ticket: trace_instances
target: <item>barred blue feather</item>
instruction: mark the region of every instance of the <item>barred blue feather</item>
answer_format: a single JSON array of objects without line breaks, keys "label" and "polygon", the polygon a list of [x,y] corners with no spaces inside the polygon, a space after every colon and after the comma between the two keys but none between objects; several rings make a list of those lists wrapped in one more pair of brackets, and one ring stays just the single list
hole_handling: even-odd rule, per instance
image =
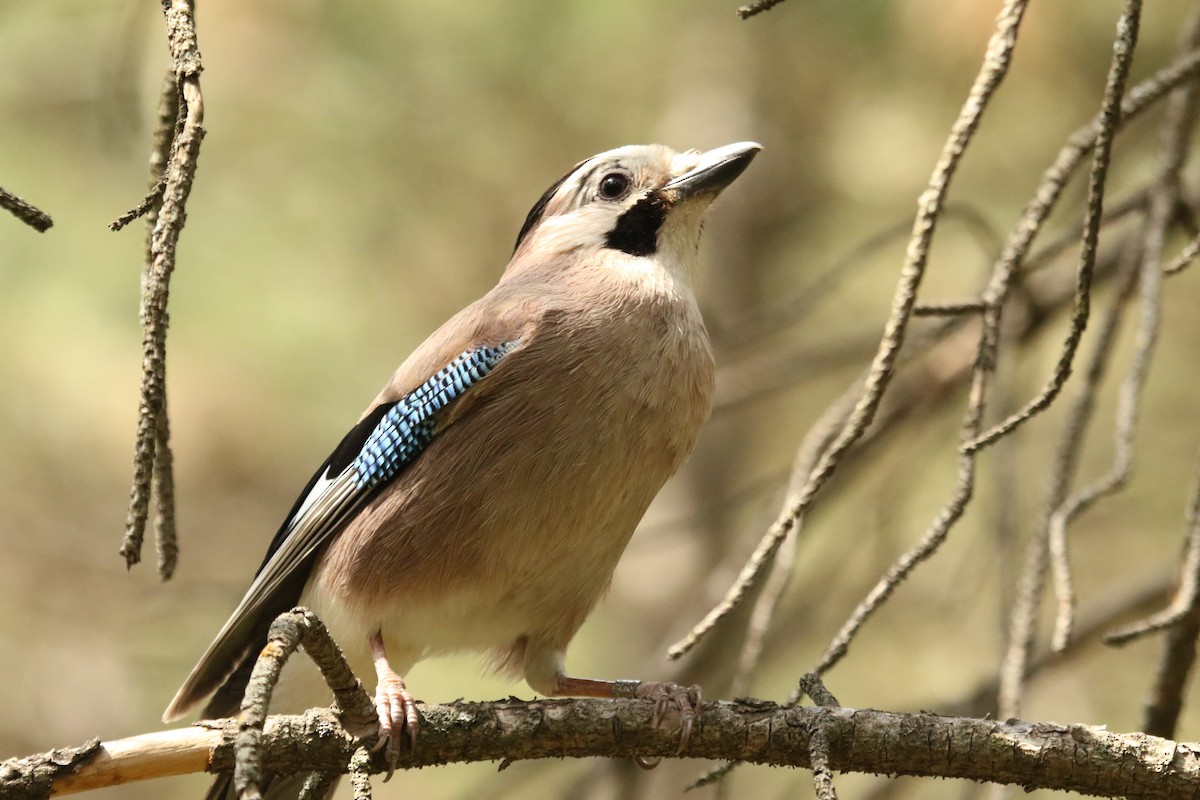
[{"label": "barred blue feather", "polygon": [[[182,704],[217,689],[255,648],[252,644],[266,634],[265,624],[294,603],[301,592],[309,564],[329,538],[335,535],[384,484],[398,476],[434,440],[439,414],[485,376],[519,343],[514,339],[497,345],[468,349],[399,401],[375,406],[345,437],[312,478],[275,536],[247,594],[178,693],[167,714],[177,715]],[[214,698],[210,716],[223,716],[230,701],[235,707],[239,699],[220,690]]]},{"label": "barred blue feather", "polygon": [[516,342],[506,342],[494,347],[483,347],[466,351],[392,407],[382,418],[367,438],[353,464],[360,490],[372,488],[393,478],[404,466],[412,461],[433,439],[438,413],[488,373],[514,346]]}]

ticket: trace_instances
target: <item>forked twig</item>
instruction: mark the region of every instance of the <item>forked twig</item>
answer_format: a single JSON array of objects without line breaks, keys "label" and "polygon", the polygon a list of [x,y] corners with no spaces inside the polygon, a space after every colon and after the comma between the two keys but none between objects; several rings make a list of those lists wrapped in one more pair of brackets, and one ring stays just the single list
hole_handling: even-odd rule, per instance
[{"label": "forked twig", "polygon": [[[177,549],[174,539],[173,483],[167,422],[165,377],[169,284],[176,262],[176,247],[186,219],[186,210],[203,135],[204,104],[199,79],[201,68],[191,0],[162,0],[173,64],[160,104],[159,125],[151,158],[152,189],[138,209],[145,208],[150,228],[140,310],[143,329],[143,361],[134,462],[134,475],[124,537],[119,551],[129,567],[139,562],[152,489],[158,495],[157,524],[160,577],[167,579],[173,571]],[[153,201],[160,181],[162,185],[160,201]]]},{"label": "forked twig", "polygon": [[[822,675],[842,658],[859,629],[919,564],[931,557],[946,539],[950,530],[961,516],[974,491],[977,448],[965,446],[960,451],[956,484],[951,497],[918,543],[899,558],[859,604],[828,646],[814,670]],[[1102,128],[1098,135],[1091,172],[1086,231],[1091,231],[1091,246],[1085,246],[1082,258],[1086,265],[1087,278],[1078,282],[1076,290],[1076,309],[1080,306],[1079,298],[1089,292],[1095,259],[1095,235],[1099,228],[1103,193],[1113,137],[1120,116],[1113,110],[1119,108],[1125,82],[1136,42],[1140,0],[1129,0],[1118,26],[1118,43],[1114,45],[1114,55],[1105,89],[1100,117]],[[965,445],[978,438],[987,397],[989,378],[993,371],[999,340],[1000,305],[989,305],[984,315],[977,357],[960,435]],[[995,272],[1005,272],[1003,258]],[[1085,296],[1081,304],[1086,307],[1088,300]]]},{"label": "forked twig", "polygon": [[1187,530],[1185,535],[1184,552],[1177,590],[1173,599],[1166,608],[1138,622],[1105,635],[1104,643],[1115,646],[1123,645],[1149,634],[1175,625],[1190,613],[1200,609],[1200,462],[1198,462],[1195,485],[1187,512]]},{"label": "forked twig", "polygon": [[[1025,669],[1032,643],[1034,623],[1043,585],[1049,532],[1049,518],[1042,535],[1036,535],[1031,539],[1017,603],[1013,612],[1008,648],[1002,667],[999,710],[1002,715],[1011,716],[1018,714],[1024,682]],[[1053,473],[1057,488],[1051,495],[1050,510],[1056,510],[1063,506],[1074,465],[1080,431],[1068,426],[1064,434],[1062,447],[1070,448],[1070,469],[1061,464]],[[1165,159],[1160,176],[1168,175],[1175,170],[1170,166],[1175,157],[1168,154],[1175,153],[1182,159],[1183,151],[1178,148],[1178,132],[1190,128],[1192,123],[1178,110],[1181,99],[1173,103],[1177,110],[1168,112],[1168,121],[1164,129]],[[1195,47],[1195,36],[1200,35],[1198,17],[1181,46],[1183,53],[1170,68],[1176,78],[1195,74],[1187,64],[1194,63],[1200,52]],[[1056,546],[1057,575],[1070,575],[1065,566],[1065,551],[1061,543]],[[1137,375],[1141,358],[1135,357],[1130,377],[1126,382],[1126,395],[1130,387],[1140,385],[1141,379]],[[1143,331],[1139,338],[1142,343],[1152,342],[1152,336],[1146,336],[1146,313],[1143,313]],[[1142,276],[1152,263],[1157,270],[1157,259],[1142,258]],[[1157,292],[1156,278],[1151,277],[1151,304],[1157,306],[1154,297]],[[1170,83],[1161,79],[1166,71],[1162,71],[1154,78],[1160,90]],[[1161,253],[1161,243],[1155,244],[1155,235],[1151,234],[1141,245],[1157,246]],[[1152,310],[1149,316],[1150,325],[1157,329],[1157,310]],[[1161,178],[1152,191],[1162,195],[1163,182]],[[1090,407],[1092,401],[1086,390],[1080,399]],[[1163,207],[1160,199],[1157,213],[1161,224]],[[1168,218],[1177,218],[1177,208],[1172,208]],[[1059,636],[1058,644],[1065,644],[1065,637]],[[1126,415],[1131,404],[1125,401]],[[1060,622],[1064,616],[1060,606]]]},{"label": "forked twig", "polygon": [[299,647],[303,647],[318,668],[334,696],[338,716],[343,719],[345,728],[354,735],[361,735],[377,719],[372,698],[365,691],[321,621],[307,609],[298,608],[280,615],[271,625],[266,642],[253,668],[241,706],[234,783],[238,796],[244,800],[255,800],[260,797],[258,786],[263,779],[261,745],[263,730],[271,697],[284,665]]},{"label": "forked twig", "polygon": [[[975,451],[993,442],[1048,407],[1058,395],[1071,372],[1077,347],[1087,324],[1090,308],[1090,292],[1103,208],[1103,198],[1112,145],[1122,113],[1122,100],[1137,39],[1141,8],[1141,0],[1128,0],[1118,24],[1118,34],[1114,42],[1114,56],[1110,67],[1100,114],[1097,121],[1092,170],[1089,176],[1087,209],[1077,276],[1076,292],[1069,329],[1057,365],[1040,393],[1020,410],[999,424],[964,444],[964,451]],[[989,296],[990,303],[997,305],[1003,302],[1003,292]]]},{"label": "forked twig", "polygon": [[794,503],[786,508],[764,537],[726,596],[684,639],[670,648],[668,657],[679,658],[693,648],[708,631],[735,606],[758,579],[786,536],[798,526],[802,517],[833,473],[845,452],[860,438],[873,419],[892,376],[924,272],[934,231],[951,180],[965,150],[979,124],[984,110],[1009,67],[1019,25],[1028,0],[1006,0],[987,48],[984,63],[956,120],[925,192],[920,197],[912,234],[885,330],[862,392],[847,422],[831,445],[824,451]]},{"label": "forked twig", "polygon": [[[1151,190],[1142,246],[1139,285],[1141,315],[1128,371],[1119,391],[1114,433],[1115,447],[1113,462],[1108,474],[1079,490],[1053,512],[1048,532],[1051,561],[1058,602],[1052,646],[1056,651],[1064,648],[1070,636],[1074,618],[1075,598],[1067,554],[1066,530],[1071,520],[1102,498],[1118,491],[1125,486],[1132,472],[1135,434],[1141,396],[1158,340],[1161,313],[1162,256],[1166,237],[1180,199],[1180,182],[1196,120],[1196,84],[1189,84],[1176,89],[1169,98],[1162,126],[1162,142],[1159,173]],[[1196,14],[1180,50],[1188,51],[1200,45],[1200,14]]]},{"label": "forked twig", "polygon": [[1048,534],[1051,514],[1066,498],[1075,475],[1086,429],[1091,421],[1096,399],[1096,388],[1103,378],[1113,353],[1116,339],[1128,301],[1136,284],[1142,244],[1140,237],[1133,237],[1125,242],[1119,260],[1116,290],[1098,330],[1098,336],[1083,374],[1083,383],[1067,414],[1055,453],[1043,518],[1027,543],[1024,561],[1019,576],[1010,618],[1006,650],[1001,664],[998,688],[998,709],[1007,717],[1017,716],[1033,640],[1036,613],[1040,605],[1044,587],[1048,552]]}]

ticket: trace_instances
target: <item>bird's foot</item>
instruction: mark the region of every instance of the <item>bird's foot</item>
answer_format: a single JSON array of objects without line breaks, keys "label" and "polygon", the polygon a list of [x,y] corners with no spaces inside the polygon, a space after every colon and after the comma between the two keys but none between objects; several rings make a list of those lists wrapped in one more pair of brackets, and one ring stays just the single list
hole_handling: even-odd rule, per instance
[{"label": "bird's foot", "polygon": [[415,752],[419,721],[415,698],[408,691],[402,679],[393,670],[379,670],[375,702],[376,709],[379,719],[379,740],[371,751],[376,752],[385,746],[388,771],[385,781],[390,779],[399,757],[403,732],[407,731],[411,751]]},{"label": "bird's foot", "polygon": [[[680,739],[677,754],[683,754],[687,747],[697,718],[702,707],[702,689],[697,685],[686,687],[668,682],[639,682],[628,696],[651,701],[655,704],[650,724],[657,728],[669,721],[677,721],[680,731]],[[658,765],[660,759],[636,758],[636,763],[643,768],[650,769]]]}]

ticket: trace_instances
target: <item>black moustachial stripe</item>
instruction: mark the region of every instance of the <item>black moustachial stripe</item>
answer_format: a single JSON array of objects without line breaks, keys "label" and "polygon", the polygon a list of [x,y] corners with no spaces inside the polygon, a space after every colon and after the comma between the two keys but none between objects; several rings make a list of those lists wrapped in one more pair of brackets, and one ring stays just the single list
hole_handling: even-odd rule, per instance
[{"label": "black moustachial stripe", "polygon": [[608,247],[619,250],[634,256],[648,256],[654,254],[657,248],[657,236],[669,207],[669,201],[658,191],[651,191],[642,198],[619,217],[616,226],[607,234],[606,243]]}]

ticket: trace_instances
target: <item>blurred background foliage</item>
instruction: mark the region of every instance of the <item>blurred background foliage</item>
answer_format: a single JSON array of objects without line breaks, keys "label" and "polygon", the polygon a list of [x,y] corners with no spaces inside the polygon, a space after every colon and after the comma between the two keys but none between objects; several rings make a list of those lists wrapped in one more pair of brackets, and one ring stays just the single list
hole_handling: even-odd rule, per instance
[{"label": "blurred background foliage", "polygon": [[[568,658],[576,674],[607,678],[667,676],[663,644],[683,634],[721,592],[774,514],[796,444],[814,420],[868,362],[889,306],[905,235],[855,257],[820,301],[806,305],[814,278],[884,228],[906,225],[984,49],[999,2],[948,0],[796,0],[743,24],[732,1],[439,3],[199,0],[197,12],[208,129],[172,289],[169,378],[182,552],[177,578],[160,585],[149,563],[127,573],[116,551],[126,511],[139,372],[138,284],[143,242],[138,225],[115,235],[104,226],[143,196],[155,100],[168,59],[158,3],[123,0],[3,0],[0,20],[0,184],[52,212],[56,226],[43,236],[0,216],[0,541],[0,758],[152,730],[172,692],[237,600],[294,495],[399,361],[441,321],[495,282],[528,206],[569,166],[601,149],[652,140],[687,149],[755,138],[767,149],[711,217],[698,284],[722,364],[721,402],[691,462],[656,503],[617,573],[611,593],[582,631]],[[873,619],[828,683],[844,704],[901,710],[950,708],[996,669],[1015,562],[1043,501],[1060,406],[1015,436],[1006,474],[985,455],[977,498],[945,548]],[[1010,73],[950,193],[974,222],[949,217],[938,232],[923,298],[946,299],[971,295],[1060,142],[1098,107],[1118,1],[1032,3]],[[962,392],[921,404],[884,446],[846,468],[806,523],[795,578],[773,627],[753,694],[784,698],[886,565],[921,534],[949,493]],[[1196,447],[1196,270],[1167,283],[1164,338],[1147,394],[1133,484],[1076,523],[1074,556],[1083,611],[1176,561]],[[399,774],[377,797],[674,796],[699,767],[671,764],[645,777],[618,763],[464,765]],[[1028,718],[1136,729],[1160,645],[1151,639],[1117,651],[1090,644],[1068,665],[1037,676],[1024,709]],[[478,659],[467,656],[419,664],[409,683],[426,702],[532,695],[528,687],[480,675]],[[1004,395],[1018,404],[1047,376],[1065,320],[1056,318],[1043,338],[1002,361]],[[1187,3],[1147,3],[1134,80],[1169,61]],[[1157,111],[1118,139],[1113,192],[1148,180]],[[728,797],[808,793],[808,773],[744,767],[731,778]],[[690,670],[712,698],[723,696],[737,653],[736,637],[718,637]],[[203,776],[111,789],[96,797],[199,796]],[[1108,469],[1111,386],[1080,474],[1093,477]],[[953,782],[903,782],[913,797],[959,797],[970,788]],[[1054,219],[1060,229],[1080,219],[1081,180]],[[866,796],[881,780],[849,775],[839,781],[845,796]],[[754,323],[783,310],[787,324],[753,335]],[[1194,713],[1187,715],[1179,738],[1200,738]],[[1050,269],[1069,276],[1074,250]]]}]

